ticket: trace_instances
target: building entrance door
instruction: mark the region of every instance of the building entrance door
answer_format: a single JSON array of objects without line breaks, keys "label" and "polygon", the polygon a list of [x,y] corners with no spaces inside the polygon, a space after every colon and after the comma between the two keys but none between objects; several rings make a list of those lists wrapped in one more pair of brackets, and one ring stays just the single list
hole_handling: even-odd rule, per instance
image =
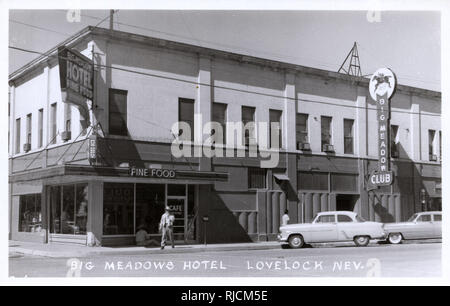
[{"label": "building entrance door", "polygon": [[171,208],[172,211],[175,218],[174,227],[174,239],[179,242],[194,243],[197,238],[196,235],[197,204],[195,191],[196,189],[194,185],[167,185],[167,190],[166,205]]},{"label": "building entrance door", "polygon": [[355,206],[359,198],[359,196],[358,195],[346,194],[338,194],[336,197],[336,210],[339,211],[354,211]]},{"label": "building entrance door", "polygon": [[171,209],[173,214],[175,218],[173,231],[174,235],[174,239],[177,241],[184,241],[185,239],[186,211],[186,201],[185,197],[167,197],[167,206]]}]

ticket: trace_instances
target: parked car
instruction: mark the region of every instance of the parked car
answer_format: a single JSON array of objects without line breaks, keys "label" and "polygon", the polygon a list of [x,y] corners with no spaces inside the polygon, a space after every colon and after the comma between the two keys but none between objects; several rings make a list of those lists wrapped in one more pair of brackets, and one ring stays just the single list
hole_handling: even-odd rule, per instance
[{"label": "parked car", "polygon": [[442,238],[442,212],[436,211],[432,211],[430,212],[422,212],[414,214],[407,222],[395,223],[388,223],[384,225],[384,227],[387,233],[387,241],[392,244],[398,244],[402,242],[402,240],[415,239],[423,239]]},{"label": "parked car", "polygon": [[366,221],[353,212],[347,211],[332,211],[328,212],[322,212],[317,214],[312,223],[300,224],[296,224],[281,226],[278,237],[278,241],[282,243],[288,243],[291,248],[300,248],[306,243],[315,243],[353,241],[358,246],[367,246],[371,239],[379,239],[386,240],[386,235],[382,223]]}]

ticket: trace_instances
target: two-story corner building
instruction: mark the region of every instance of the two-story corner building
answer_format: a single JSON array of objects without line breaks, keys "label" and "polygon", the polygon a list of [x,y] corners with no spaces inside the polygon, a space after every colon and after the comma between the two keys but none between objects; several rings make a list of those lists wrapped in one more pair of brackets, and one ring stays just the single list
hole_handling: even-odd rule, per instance
[{"label": "two-story corner building", "polygon": [[[376,107],[368,92],[368,80],[332,72],[128,33],[89,27],[60,44],[83,53],[94,62],[94,84],[90,115],[91,127],[82,129],[78,108],[62,101],[57,52],[56,47],[10,75],[10,160],[9,179],[10,239],[17,240],[70,242],[92,245],[132,244],[137,227],[143,226],[157,238],[159,220],[166,204],[174,209],[176,239],[188,243],[202,243],[205,235],[208,242],[266,241],[275,239],[282,215],[287,208],[292,223],[309,222],[317,212],[331,210],[349,210],[358,212],[365,219],[386,222],[405,220],[416,211],[441,209],[441,121],[441,93],[399,85],[391,101],[391,166],[396,178],[391,186],[368,190],[367,178],[378,162]],[[204,154],[188,156],[173,155],[174,125],[183,121],[192,131],[178,136]],[[230,155],[209,157],[201,151],[212,147],[206,143],[211,131],[202,132],[205,124],[216,121],[224,132],[222,139],[218,138],[212,149],[228,148]],[[278,152],[267,148],[281,147],[275,167],[261,167],[261,161],[269,159],[268,153]],[[269,138],[272,124],[280,124],[280,138]],[[241,130],[231,127],[241,122],[251,127]],[[96,158],[92,164],[92,149]],[[176,145],[181,151],[187,147]]]}]

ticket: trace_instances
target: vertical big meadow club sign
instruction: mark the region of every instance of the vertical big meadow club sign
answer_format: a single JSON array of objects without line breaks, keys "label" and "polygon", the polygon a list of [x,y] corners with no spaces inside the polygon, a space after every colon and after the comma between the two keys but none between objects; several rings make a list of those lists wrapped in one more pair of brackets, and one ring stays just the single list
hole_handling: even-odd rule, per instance
[{"label": "vertical big meadow club sign", "polygon": [[79,109],[80,115],[80,122],[83,129],[87,128],[90,124],[89,108],[88,101],[93,101],[94,84],[93,71],[93,61],[75,50],[64,47],[60,47],[58,50],[58,58],[61,90],[63,102],[75,105]]},{"label": "vertical big meadow club sign", "polygon": [[390,169],[390,99],[395,90],[396,82],[395,74],[389,68],[379,68],[372,76],[369,83],[369,91],[372,98],[377,103],[378,139],[378,153],[379,157],[377,170],[371,173],[369,180],[371,185],[376,186],[388,186],[392,184],[394,178],[393,173]]}]

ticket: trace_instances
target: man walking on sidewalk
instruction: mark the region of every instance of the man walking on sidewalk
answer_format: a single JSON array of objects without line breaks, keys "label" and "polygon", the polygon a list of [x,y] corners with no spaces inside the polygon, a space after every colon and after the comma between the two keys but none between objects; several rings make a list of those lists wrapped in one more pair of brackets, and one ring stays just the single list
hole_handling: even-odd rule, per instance
[{"label": "man walking on sidewalk", "polygon": [[173,249],[174,247],[173,226],[175,218],[171,212],[170,208],[166,206],[165,211],[166,212],[162,215],[160,223],[159,228],[162,233],[161,244],[161,249],[164,249],[165,246],[168,238],[171,242],[172,246]]}]

